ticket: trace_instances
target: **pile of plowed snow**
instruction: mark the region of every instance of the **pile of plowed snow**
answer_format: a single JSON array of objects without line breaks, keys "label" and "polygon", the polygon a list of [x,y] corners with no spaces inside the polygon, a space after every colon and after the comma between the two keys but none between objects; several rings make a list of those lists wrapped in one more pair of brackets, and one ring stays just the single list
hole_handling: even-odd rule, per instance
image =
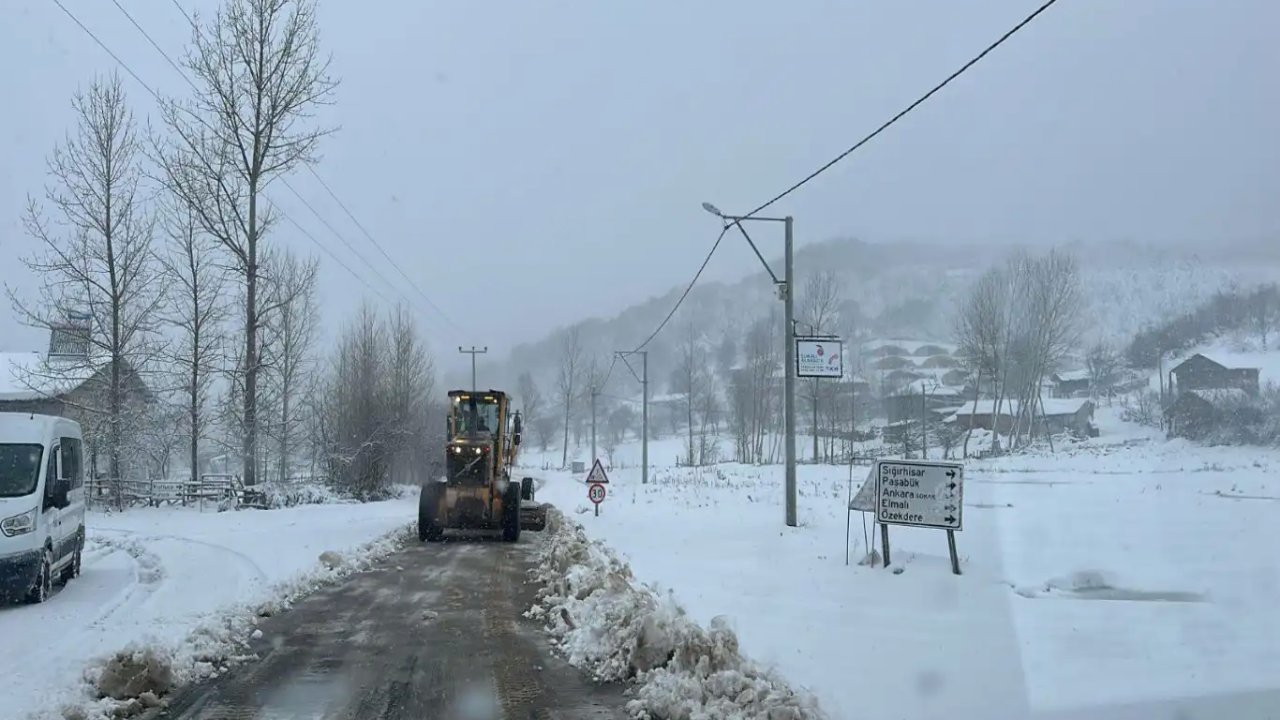
[{"label": "pile of plowed snow", "polygon": [[628,566],[600,543],[589,540],[580,525],[551,508],[548,519],[548,541],[541,550],[534,576],[542,585],[536,605],[525,615],[542,621],[570,663],[594,675],[599,681],[634,681],[638,687],[626,708],[631,716],[641,719],[698,720],[705,718],[792,720],[825,717],[810,693],[795,690],[777,674],[741,656],[736,636],[721,617],[713,620],[708,631],[691,621],[670,595],[660,595],[635,581]]}]

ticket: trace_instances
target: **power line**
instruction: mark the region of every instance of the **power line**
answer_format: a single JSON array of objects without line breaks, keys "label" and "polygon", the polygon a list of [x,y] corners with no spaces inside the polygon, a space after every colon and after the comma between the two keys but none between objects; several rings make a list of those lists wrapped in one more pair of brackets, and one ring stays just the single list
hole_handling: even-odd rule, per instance
[{"label": "power line", "polygon": [[72,13],[66,8],[60,0],[53,0],[53,2],[101,48],[106,52],[140,84],[145,89],[155,98],[159,100],[159,94],[154,90],[145,82],[125,63],[100,39]]},{"label": "power line", "polygon": [[725,225],[696,273],[678,300],[664,319],[647,338],[631,352],[637,352],[645,348],[661,331],[674,315],[680,306],[689,294],[718,248],[730,225]]},{"label": "power line", "polygon": [[462,330],[448,315],[441,310],[411,278],[389,255],[381,245],[323,179],[311,166],[307,164],[307,168],[322,187],[381,254],[384,258],[423,299],[430,307],[456,329]]},{"label": "power line", "polygon": [[[907,115],[972,67],[1058,1],[1046,0],[1043,4],[971,59],[909,105],[850,147],[801,180],[766,202],[737,219],[735,223],[746,237],[746,232],[740,225],[741,220],[749,219],[800,188],[862,147]],[[647,339],[637,347],[637,351],[647,346],[669,321],[689,293],[719,245],[730,225],[726,225],[692,280],[671,311]]]},{"label": "power line", "polygon": [[809,182],[869,142],[923,103],[973,66],[1015,34],[1034,20],[1042,13],[1057,2],[1057,0],[1047,0],[1042,5],[975,56],[927,92],[849,148],[801,180],[750,212],[745,217],[750,217],[764,210]]}]

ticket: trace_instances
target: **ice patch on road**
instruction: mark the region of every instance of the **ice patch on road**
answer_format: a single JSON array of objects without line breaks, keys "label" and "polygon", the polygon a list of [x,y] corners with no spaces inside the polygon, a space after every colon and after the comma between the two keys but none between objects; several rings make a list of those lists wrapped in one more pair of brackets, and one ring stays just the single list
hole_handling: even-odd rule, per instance
[{"label": "ice patch on road", "polygon": [[634,680],[638,687],[626,710],[633,718],[710,718],[715,717],[793,719],[825,717],[810,694],[793,689],[782,677],[742,656],[736,635],[722,618],[714,618],[708,631],[696,625],[673,599],[636,583],[628,566],[603,545],[588,539],[581,526],[551,507],[548,518],[550,537],[539,553],[539,565],[532,573],[542,585],[536,605],[525,615],[547,622],[547,628],[570,663],[591,673],[600,681]]}]

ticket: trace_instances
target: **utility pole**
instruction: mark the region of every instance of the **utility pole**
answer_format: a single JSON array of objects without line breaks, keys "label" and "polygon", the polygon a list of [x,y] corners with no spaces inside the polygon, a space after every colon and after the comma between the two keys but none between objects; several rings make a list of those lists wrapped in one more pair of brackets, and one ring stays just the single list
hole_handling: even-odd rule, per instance
[{"label": "utility pole", "polygon": [[487,346],[481,348],[477,348],[473,345],[470,349],[465,349],[459,345],[458,352],[471,355],[472,376],[472,392],[477,392],[476,371],[476,355],[487,353]]},{"label": "utility pole", "polygon": [[[633,351],[616,351],[615,355],[622,360],[632,374],[642,385],[642,484],[647,484],[649,473],[648,448],[649,440],[649,402],[647,360],[648,350],[635,350]],[[641,355],[641,373],[637,375],[628,360],[628,356],[637,354]]]},{"label": "utility pole", "polygon": [[597,397],[599,393],[598,387],[593,384],[590,390],[591,422],[591,452],[593,463],[597,460]]},{"label": "utility pole", "polygon": [[785,456],[785,519],[787,526],[797,527],[796,439],[795,416],[795,373],[794,283],[793,270],[793,217],[788,215],[784,217],[785,235],[784,258],[784,286],[785,365],[784,374],[786,451]]},{"label": "utility pole", "polygon": [[[793,259],[793,217],[732,216],[723,213],[711,203],[705,202],[701,204],[704,210],[722,219],[728,227],[736,227],[746,240],[772,279],[784,303],[784,412],[785,450],[785,523],[791,527],[797,527],[795,382],[796,376],[795,355],[794,286]],[[780,281],[742,225],[747,221],[781,222],[785,225],[784,276]]]}]

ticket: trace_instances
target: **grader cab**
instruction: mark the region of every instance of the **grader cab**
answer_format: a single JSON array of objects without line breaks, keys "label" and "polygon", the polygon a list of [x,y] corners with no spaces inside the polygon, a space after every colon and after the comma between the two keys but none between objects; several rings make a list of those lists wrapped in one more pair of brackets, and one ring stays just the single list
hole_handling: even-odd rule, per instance
[{"label": "grader cab", "polygon": [[446,529],[500,530],[505,541],[516,542],[522,530],[541,531],[547,522],[545,508],[534,502],[534,481],[527,477],[515,483],[512,474],[522,434],[522,422],[519,412],[510,413],[508,396],[502,391],[455,391],[449,393],[445,477],[424,483],[420,497],[419,520],[419,540],[440,541]]}]

